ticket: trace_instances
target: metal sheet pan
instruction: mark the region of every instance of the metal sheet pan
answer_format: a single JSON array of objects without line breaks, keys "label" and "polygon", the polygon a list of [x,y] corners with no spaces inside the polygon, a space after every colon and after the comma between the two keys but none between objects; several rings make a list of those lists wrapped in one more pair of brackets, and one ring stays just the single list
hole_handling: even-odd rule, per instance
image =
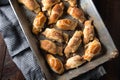
[{"label": "metal sheet pan", "polygon": [[[81,0],[79,1],[81,6],[85,13],[89,15],[90,17],[94,22],[93,25],[94,23],[95,28],[98,33],[98,35],[103,47],[102,52],[103,54],[98,57],[90,62],[89,63],[85,63],[85,64],[75,69],[73,69],[64,73],[65,74],[59,75],[50,73],[50,72],[49,68],[48,68],[43,56],[40,51],[38,45],[37,47],[38,41],[35,36],[31,33],[31,27],[30,27],[31,25],[22,9],[24,9],[18,4],[17,0],[9,0],[10,4],[11,5],[14,12],[18,20],[22,30],[23,30],[23,31],[30,46],[33,52],[37,58],[38,63],[41,68],[42,73],[45,79],[46,78],[48,80],[69,80],[73,78],[78,76],[79,75],[89,71],[106,62],[113,58],[114,58],[118,55],[118,51],[115,46],[112,39],[101,18],[94,5],[92,0]],[[29,14],[31,14],[30,12]],[[33,16],[34,18],[34,15]]]}]

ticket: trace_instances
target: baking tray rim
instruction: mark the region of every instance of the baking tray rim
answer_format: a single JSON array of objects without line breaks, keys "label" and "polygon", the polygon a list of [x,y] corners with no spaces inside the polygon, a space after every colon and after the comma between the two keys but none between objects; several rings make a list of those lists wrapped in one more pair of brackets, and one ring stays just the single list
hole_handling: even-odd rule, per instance
[{"label": "baking tray rim", "polygon": [[[28,38],[31,36],[26,36],[30,34],[26,33],[23,27],[24,26],[21,22],[20,15],[19,17],[20,13],[19,15],[17,11],[16,10],[15,6],[14,2],[15,4],[14,0],[9,0],[11,6],[16,16],[21,28],[22,28],[23,31],[28,42],[29,43],[32,50],[36,57],[37,57],[38,63],[40,66],[40,67],[44,65],[41,65],[43,64],[39,62],[40,60],[38,58],[38,54],[36,55],[35,51],[36,49],[31,46],[32,43],[30,41],[31,38]],[[100,65],[110,60],[111,59],[116,58],[117,55],[118,57],[118,51],[116,47],[114,46],[116,45],[112,45],[116,48],[111,52],[111,55],[107,55],[108,59],[107,57],[106,60],[105,60],[96,66],[96,65],[89,66],[89,70],[87,71],[83,71],[81,74],[82,74],[89,71],[90,70],[91,70]],[[93,5],[95,10],[96,10],[97,13],[96,14],[98,15],[102,22],[103,22],[101,17],[100,16],[96,8],[95,7],[95,6],[92,0],[89,1],[91,1]],[[49,79],[50,76],[49,74],[49,77],[47,77],[45,72],[43,69],[42,74],[44,77],[45,78]],[[62,80],[66,77],[61,78],[59,76],[58,80]],[[79,74],[75,75],[77,76],[73,76],[74,77],[79,76],[77,75],[81,75]],[[109,36],[111,40],[112,40],[112,39],[110,35]],[[68,72],[69,76],[70,75],[72,74]],[[71,79],[72,77],[68,78],[66,79]],[[104,23],[103,24],[103,26],[105,26]],[[66,72],[65,75],[67,76]],[[107,33],[109,33],[108,30]],[[89,63],[86,64],[89,65]],[[105,27],[105,28],[106,28],[107,27]],[[113,42],[114,41],[112,41],[112,42]],[[93,62],[94,64],[94,61]],[[42,67],[42,68],[43,68],[44,67]],[[48,74],[47,73],[47,75],[48,75]]]}]

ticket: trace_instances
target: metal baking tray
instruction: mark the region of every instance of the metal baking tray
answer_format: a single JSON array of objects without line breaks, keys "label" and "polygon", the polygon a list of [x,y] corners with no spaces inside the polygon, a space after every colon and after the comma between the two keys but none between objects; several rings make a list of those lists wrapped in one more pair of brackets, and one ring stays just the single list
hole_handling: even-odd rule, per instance
[{"label": "metal baking tray", "polygon": [[[34,13],[31,12],[26,10],[24,10],[24,8],[20,6],[17,0],[9,0],[11,6],[19,22],[20,26],[23,31],[30,46],[33,52],[37,58],[37,61],[39,65],[41,68],[42,73],[43,77],[47,80],[69,80],[80,75],[89,71],[106,62],[113,58],[114,58],[118,55],[118,51],[115,46],[111,37],[102,20],[97,10],[96,9],[92,0],[78,0],[79,4],[82,8],[85,13],[89,15],[92,20],[94,21],[93,23],[97,32],[98,35],[103,48],[102,49],[102,55],[101,55],[90,62],[88,62],[81,66],[75,69],[70,70],[61,75],[58,75],[54,73],[51,73],[50,69],[49,69],[43,56],[41,53],[41,52],[38,45],[39,44],[37,39],[36,38],[31,32],[31,28],[32,24],[29,21],[30,19],[32,22],[35,15],[29,16]],[[26,15],[27,12],[27,17]],[[29,17],[29,20],[28,19]]]}]

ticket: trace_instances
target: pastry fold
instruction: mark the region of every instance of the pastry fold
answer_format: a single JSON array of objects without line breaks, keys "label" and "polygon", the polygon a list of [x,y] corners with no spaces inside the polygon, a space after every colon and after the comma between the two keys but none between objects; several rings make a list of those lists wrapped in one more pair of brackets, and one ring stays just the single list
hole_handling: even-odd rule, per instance
[{"label": "pastry fold", "polygon": [[85,62],[83,59],[80,55],[76,55],[74,56],[69,58],[66,62],[65,66],[66,70],[76,68],[81,65]]},{"label": "pastry fold", "polygon": [[40,6],[36,0],[18,0],[19,2],[25,5],[25,7],[26,7],[30,10],[36,12],[34,13],[38,13],[42,10],[40,10]]},{"label": "pastry fold", "polygon": [[73,55],[74,51],[75,53],[76,51],[80,45],[82,41],[82,37],[81,39],[82,35],[82,31],[75,31],[75,32],[72,37],[69,41],[67,45],[64,50],[65,56],[68,58],[70,55],[71,52]]},{"label": "pastry fold", "polygon": [[61,1],[59,0],[42,0],[41,2],[43,6],[42,9],[42,11],[47,11],[48,10],[54,5],[59,2]]},{"label": "pastry fold", "polygon": [[47,54],[46,57],[48,63],[51,69],[55,72],[59,74],[62,74],[64,71],[64,69],[62,61],[60,59],[56,58],[52,55],[51,54]]},{"label": "pastry fold", "polygon": [[56,24],[57,28],[61,29],[62,30],[75,30],[75,29],[77,26],[77,22],[75,20],[67,19],[60,19],[62,20],[58,20]]},{"label": "pastry fold", "polygon": [[57,4],[53,7],[51,12],[50,15],[48,24],[51,24],[56,23],[60,16],[61,17],[62,16],[64,7],[64,5],[61,1],[61,3]]},{"label": "pastry fold", "polygon": [[62,52],[63,48],[58,46],[53,42],[49,40],[40,40],[40,48],[50,53],[55,55],[56,54],[60,55],[61,57],[63,54]]},{"label": "pastry fold", "polygon": [[46,28],[46,29],[42,34],[47,38],[53,40],[51,41],[56,41],[60,43],[65,42],[67,43],[68,41],[68,34],[65,33],[61,31],[54,28]]},{"label": "pastry fold", "polygon": [[67,13],[73,17],[74,18],[78,20],[82,23],[86,20],[85,16],[84,15],[84,11],[83,13],[82,9],[75,7],[69,7],[67,11]]},{"label": "pastry fold", "polygon": [[47,18],[46,17],[43,12],[39,12],[37,16],[35,18],[33,22],[33,27],[32,32],[37,35],[38,33],[42,31],[42,27],[43,28]]},{"label": "pastry fold", "polygon": [[85,25],[84,23],[85,26],[83,32],[83,40],[84,44],[86,44],[93,40],[94,38],[94,26],[92,24],[92,20],[89,20],[85,21]]},{"label": "pastry fold", "polygon": [[92,42],[88,43],[85,50],[85,54],[83,56],[84,59],[88,61],[91,61],[92,58],[98,54],[99,54],[99,53],[101,50],[101,44],[97,38],[95,38]]}]

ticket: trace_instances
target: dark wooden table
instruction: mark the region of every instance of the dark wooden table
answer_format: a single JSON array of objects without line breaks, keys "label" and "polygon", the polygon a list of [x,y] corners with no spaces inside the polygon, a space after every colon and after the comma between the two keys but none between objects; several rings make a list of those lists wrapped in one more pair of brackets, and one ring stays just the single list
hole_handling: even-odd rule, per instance
[{"label": "dark wooden table", "polygon": [[[104,22],[113,39],[113,40],[115,43],[115,44],[119,51],[120,53],[120,0],[94,0],[94,2]],[[3,40],[2,41],[2,37],[0,34],[0,80],[24,80],[24,78],[21,72],[13,62],[10,56],[9,55],[6,47]],[[108,73],[99,79],[101,80],[120,80],[120,76],[119,78],[120,72],[120,55],[119,57],[115,59],[104,64],[103,65],[105,68],[107,72]]]},{"label": "dark wooden table", "polygon": [[[110,35],[111,35],[114,42],[116,46],[120,53],[120,0],[94,0],[94,2],[104,22],[107,28],[110,33]],[[104,64],[104,66],[107,72],[107,74],[100,79],[103,80],[120,80],[120,56],[119,54],[118,58]]]},{"label": "dark wooden table", "polygon": [[12,59],[8,53],[7,48],[5,44],[1,35],[0,33],[0,80],[24,80],[25,79],[22,73],[21,72],[12,60]]}]

